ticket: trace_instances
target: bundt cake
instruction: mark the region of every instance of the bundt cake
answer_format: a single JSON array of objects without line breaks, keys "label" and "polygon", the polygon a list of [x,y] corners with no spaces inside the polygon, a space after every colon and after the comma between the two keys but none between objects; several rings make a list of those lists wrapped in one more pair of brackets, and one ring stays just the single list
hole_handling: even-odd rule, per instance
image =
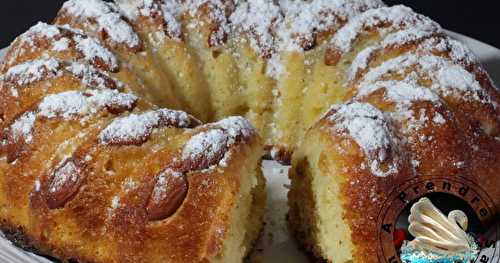
[{"label": "bundt cake", "polygon": [[19,245],[65,261],[92,262],[241,262],[258,236],[264,211],[264,183],[259,164],[263,154],[281,162],[292,162],[289,223],[299,239],[317,257],[333,262],[377,262],[377,215],[396,186],[414,179],[443,175],[461,178],[487,186],[494,205],[500,204],[497,173],[500,168],[500,148],[499,91],[466,47],[448,37],[438,24],[404,6],[387,7],[381,0],[117,0],[113,3],[100,0],[68,0],[51,25],[40,22],[13,42],[0,66],[0,188],[0,228]]}]

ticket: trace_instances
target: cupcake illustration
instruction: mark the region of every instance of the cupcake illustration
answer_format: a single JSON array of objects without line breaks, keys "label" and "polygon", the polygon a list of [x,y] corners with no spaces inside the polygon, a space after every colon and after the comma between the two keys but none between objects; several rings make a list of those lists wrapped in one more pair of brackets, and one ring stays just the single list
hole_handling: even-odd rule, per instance
[{"label": "cupcake illustration", "polygon": [[466,214],[460,210],[453,210],[447,216],[431,203],[430,199],[424,197],[414,204],[410,211],[408,232],[415,238],[410,241],[404,241],[401,250],[401,261],[408,263],[467,263],[472,262],[477,258],[479,251],[479,247],[475,242],[473,237],[466,232],[468,225],[468,219]]}]

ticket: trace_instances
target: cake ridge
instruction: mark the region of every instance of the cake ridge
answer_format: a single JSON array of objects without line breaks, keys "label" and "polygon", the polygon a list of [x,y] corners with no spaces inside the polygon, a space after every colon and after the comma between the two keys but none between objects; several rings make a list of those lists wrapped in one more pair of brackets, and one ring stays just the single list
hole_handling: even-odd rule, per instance
[{"label": "cake ridge", "polygon": [[257,133],[249,122],[241,117],[233,116],[208,125],[209,127],[213,127],[213,129],[196,134],[185,144],[182,150],[181,159],[190,163],[198,163],[194,166],[198,169],[210,169],[216,167],[225,167],[231,155],[231,150],[232,146],[242,141],[246,141]]},{"label": "cake ridge", "polygon": [[95,113],[101,109],[106,108],[111,111],[118,112],[122,112],[121,108],[129,110],[133,109],[138,99],[137,97],[131,94],[121,93],[116,90],[88,90],[83,92],[79,91],[68,91],[56,94],[46,96],[38,107],[40,115],[49,118],[53,118],[57,116],[61,116],[66,119],[70,118],[73,116],[82,116]]},{"label": "cake ridge", "polygon": [[[381,177],[385,177],[396,174],[399,169],[399,159],[396,153],[397,143],[392,139],[397,137],[392,132],[389,122],[382,112],[369,103],[352,102],[335,106],[328,113],[328,120],[334,123],[333,130],[340,133],[347,131],[349,135],[353,137],[356,142],[362,149],[368,162],[368,167],[375,176]],[[383,169],[381,164],[389,161],[388,166]]]},{"label": "cake ridge", "polygon": [[33,143],[35,124],[37,120],[41,118],[49,119],[58,119],[64,122],[77,120],[83,124],[90,118],[95,117],[102,109],[114,114],[119,114],[126,111],[131,111],[135,108],[138,98],[131,94],[121,93],[116,90],[92,90],[88,89],[83,91],[67,91],[55,94],[48,95],[32,110],[27,111],[17,118],[8,126],[4,130],[1,134],[4,139],[0,147],[4,151],[8,153],[10,162],[15,161],[20,155],[23,147]]},{"label": "cake ridge", "polygon": [[354,98],[360,98],[368,95],[381,89],[385,89],[385,97],[387,100],[399,103],[406,103],[414,101],[423,100],[434,102],[439,102],[442,100],[440,98],[434,91],[410,82],[389,80],[390,81],[379,81],[372,83],[360,85]]},{"label": "cake ridge", "polygon": [[77,17],[84,19],[91,19],[96,21],[92,21],[98,24],[99,30],[103,30],[114,42],[124,44],[132,50],[138,50],[141,46],[141,42],[139,37],[128,23],[121,18],[117,8],[114,4],[97,0],[70,0],[65,2],[60,12],[66,12]]},{"label": "cake ridge", "polygon": [[379,66],[372,69],[363,76],[360,81],[360,85],[371,82],[381,78],[386,74],[393,72],[403,72],[408,69],[413,70],[411,67],[416,65],[415,73],[424,74],[436,82],[431,88],[440,92],[445,96],[456,96],[457,92],[465,95],[468,99],[477,101],[484,104],[490,105],[497,109],[497,103],[491,99],[478,82],[473,74],[467,71],[461,66],[456,64],[452,61],[442,57],[430,55],[418,56],[420,55],[411,53],[386,61]]},{"label": "cake ridge", "polygon": [[[369,9],[383,6],[382,1],[353,1],[337,0],[333,1],[323,0],[305,2],[307,1],[281,1],[278,5],[271,1],[264,0],[260,1],[244,1],[237,4],[236,9],[230,18],[234,31],[246,32],[250,39],[252,47],[265,58],[270,58],[284,52],[303,52],[312,49],[317,43],[316,39],[317,35],[327,32],[334,31],[351,18]],[[276,74],[271,74],[271,76],[276,76]]]},{"label": "cake ridge", "polygon": [[432,52],[433,46],[428,44],[428,40],[432,40],[445,37],[443,31],[434,29],[427,29],[411,28],[411,29],[399,31],[387,35],[380,44],[376,44],[368,46],[357,54],[350,67],[347,76],[347,81],[353,81],[358,78],[362,71],[366,70],[371,62],[375,59],[382,53],[388,52],[392,50],[404,48],[406,46],[416,45],[418,49],[418,52],[424,53],[425,52]]},{"label": "cake ridge", "polygon": [[[357,81],[360,76],[368,67],[371,62],[378,56],[389,49],[394,49],[390,46],[396,45],[399,49],[405,45],[415,45],[415,51],[411,51],[411,48],[408,52],[414,52],[419,55],[440,55],[444,52],[453,62],[462,66],[469,71],[473,67],[478,64],[477,58],[462,44],[445,35],[441,29],[437,31],[425,31],[419,36],[415,35],[417,38],[401,38],[397,41],[387,40],[390,35],[383,39],[381,44],[370,45],[358,53],[349,69],[347,77],[349,81]],[[409,31],[399,31],[392,34],[400,34],[403,36],[407,35],[406,32],[411,32],[415,29],[410,29]],[[405,55],[405,53],[401,53],[398,57]],[[384,44],[389,43],[389,46],[384,46]]]},{"label": "cake ridge", "polygon": [[115,120],[102,131],[99,136],[100,143],[107,145],[113,145],[142,144],[147,140],[155,128],[169,127],[188,128],[196,126],[200,123],[198,120],[184,112],[165,109],[158,109],[160,110],[149,111],[139,114],[133,114],[115,119]]},{"label": "cake ridge", "polygon": [[20,56],[25,56],[28,51],[32,52],[38,49],[44,49],[50,46],[52,48],[45,51],[64,52],[74,48],[79,52],[82,59],[106,71],[116,72],[119,66],[116,58],[109,50],[101,45],[97,39],[88,36],[82,31],[72,28],[68,25],[63,26],[51,25],[41,22],[39,22],[15,40],[13,45],[20,46],[15,54],[8,54],[6,64],[11,66],[14,61],[18,60]]},{"label": "cake ridge", "polygon": [[325,62],[328,66],[337,64],[341,56],[351,51],[353,44],[360,34],[367,31],[375,31],[382,35],[389,33],[392,31],[412,28],[414,30],[419,29],[429,31],[440,31],[440,26],[430,19],[422,15],[415,13],[412,9],[405,6],[397,5],[399,6],[383,7],[369,10],[356,17],[350,21],[344,26],[334,35],[329,44],[325,56]]},{"label": "cake ridge", "polygon": [[2,84],[14,84],[13,89],[21,86],[25,86],[37,82],[60,77],[66,72],[78,78],[85,85],[101,89],[114,88],[122,88],[124,84],[110,77],[106,72],[99,70],[88,64],[84,64],[77,62],[63,61],[53,58],[42,58],[39,59],[28,61],[9,68],[5,74],[1,76]]},{"label": "cake ridge", "polygon": [[172,39],[180,41],[182,38],[182,29],[178,20],[179,12],[175,7],[175,1],[167,0],[169,1],[159,0],[131,0],[133,1],[124,0],[122,1],[115,1],[120,8],[120,10],[129,20],[136,20],[140,17],[144,17],[158,22],[158,16],[164,21],[160,21],[166,35]]}]

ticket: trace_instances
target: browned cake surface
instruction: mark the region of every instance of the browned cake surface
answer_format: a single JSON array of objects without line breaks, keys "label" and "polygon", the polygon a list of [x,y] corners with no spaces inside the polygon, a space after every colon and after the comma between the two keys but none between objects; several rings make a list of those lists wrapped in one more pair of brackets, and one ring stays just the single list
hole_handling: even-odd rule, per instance
[{"label": "browned cake surface", "polygon": [[[240,198],[244,171],[241,166],[256,165],[260,157],[259,140],[251,127],[242,119],[235,118],[189,130],[187,128],[196,126],[200,123],[184,113],[165,110],[159,110],[118,118],[109,124],[103,117],[87,128],[76,127],[53,120],[36,120],[28,154],[18,157],[3,171],[10,176],[2,178],[2,227],[24,246],[33,248],[39,252],[63,259],[75,259],[82,262],[196,262],[213,261],[213,257],[220,254],[231,225],[235,204]],[[59,153],[64,144],[71,148]],[[55,126],[57,130],[43,129],[50,125]],[[72,138],[71,131],[79,134]],[[253,198],[258,198],[261,194],[255,193]],[[262,216],[257,212],[253,216]],[[48,159],[42,156],[53,156]]]}]

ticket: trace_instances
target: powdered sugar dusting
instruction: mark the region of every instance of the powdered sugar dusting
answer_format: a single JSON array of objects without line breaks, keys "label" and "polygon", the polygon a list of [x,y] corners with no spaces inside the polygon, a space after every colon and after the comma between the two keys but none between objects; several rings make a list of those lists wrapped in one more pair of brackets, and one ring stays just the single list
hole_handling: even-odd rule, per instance
[{"label": "powdered sugar dusting", "polygon": [[366,11],[371,9],[380,8],[385,6],[384,2],[380,0],[358,0],[354,1],[350,0],[338,0],[328,1],[324,0],[323,2],[319,4],[321,6],[327,9],[331,10],[341,19],[347,21],[357,16]]},{"label": "powdered sugar dusting", "polygon": [[346,132],[352,137],[363,151],[368,161],[371,172],[375,175],[381,177],[385,177],[398,171],[398,167],[396,160],[392,161],[384,171],[380,165],[391,158],[396,159],[397,157],[391,151],[395,149],[394,137],[382,112],[377,109],[370,104],[354,102],[355,103],[343,104],[332,109],[336,112],[327,118],[334,123],[334,130],[341,133]]},{"label": "powdered sugar dusting", "polygon": [[182,172],[175,171],[169,168],[166,169],[166,170],[160,173],[157,180],[156,185],[153,190],[151,197],[155,202],[160,202],[167,194],[166,192],[168,188],[169,190],[168,183],[171,181],[167,178],[170,177],[179,178],[183,176]]},{"label": "powdered sugar dusting", "polygon": [[28,112],[20,117],[20,118],[13,123],[10,129],[11,133],[14,138],[23,138],[26,143],[31,143],[33,138],[32,131],[34,124],[35,124],[36,116],[33,112]]},{"label": "powdered sugar dusting", "polygon": [[242,1],[238,3],[235,12],[231,15],[230,20],[233,25],[233,30],[248,33],[251,45],[260,55],[269,56],[271,52],[279,53],[289,51],[301,52],[315,44],[315,34],[333,29],[340,26],[342,22],[351,18],[369,9],[384,6],[381,1],[371,1],[367,0],[357,1],[335,0],[299,1],[282,0],[278,2],[267,0],[257,0],[253,1]]},{"label": "powdered sugar dusting", "polygon": [[440,114],[439,113],[435,113],[435,114],[433,118],[434,119],[432,119],[435,124],[442,125],[446,123],[446,121],[444,117]]},{"label": "powdered sugar dusting", "polygon": [[244,1],[240,2],[229,19],[232,23],[234,30],[250,34],[249,35],[250,44],[254,50],[261,55],[266,56],[270,55],[273,51],[274,47],[274,37],[272,33],[277,24],[283,19],[280,8],[273,1],[263,0],[257,0],[253,1]]},{"label": "powdered sugar dusting", "polygon": [[64,51],[68,49],[69,49],[70,45],[70,40],[67,38],[61,38],[61,39],[54,41],[53,44],[52,50],[55,51]]},{"label": "powdered sugar dusting", "polygon": [[280,1],[280,14],[284,15],[275,21],[275,28],[270,28],[273,30],[274,40],[273,44],[275,53],[271,57],[268,63],[267,75],[277,79],[285,70],[281,62],[281,54],[284,52],[302,52],[311,48],[316,44],[315,35],[320,32],[325,32],[340,25],[339,19],[335,12],[341,6],[335,6],[344,1],[319,0],[310,2],[302,1]]},{"label": "powdered sugar dusting", "polygon": [[[379,33],[385,35],[397,29],[420,28],[441,28],[436,23],[424,16],[414,13],[410,8],[403,6],[395,6],[391,7],[384,7],[376,9],[372,9],[354,18],[345,26],[340,29],[331,40],[331,45],[337,50],[343,53],[349,52],[355,40],[364,30],[371,29],[377,29]],[[379,27],[382,25],[387,25],[385,24],[393,25],[388,27]]]},{"label": "powdered sugar dusting", "polygon": [[124,16],[131,20],[135,20],[140,16],[149,16],[157,5],[156,4],[154,0],[117,0],[115,1],[120,10]]},{"label": "powdered sugar dusting", "polygon": [[428,46],[426,51],[430,51],[433,45],[427,45],[428,41],[424,41],[437,35],[439,34],[438,39],[442,38],[440,34],[444,34],[441,30],[432,26],[427,28],[426,29],[424,24],[424,28],[412,28],[405,30],[395,32],[388,35],[384,38],[380,44],[372,45],[359,52],[353,61],[347,73],[347,77],[348,81],[354,81],[360,72],[368,68],[369,64],[376,54],[381,52],[385,49],[395,47],[399,47],[416,42],[423,41],[423,43],[418,44],[418,49],[423,50],[423,46]]},{"label": "powdered sugar dusting", "polygon": [[[79,78],[85,86],[102,89],[115,88],[121,88],[123,84],[113,79],[105,72],[97,69],[90,65],[77,62],[70,62],[62,61],[52,58],[43,58],[45,59],[33,60],[11,67],[2,78],[3,81],[14,83],[19,86],[23,86],[31,84],[35,82],[63,76],[66,71]],[[11,87],[14,89],[17,87]]]},{"label": "powdered sugar dusting", "polygon": [[193,28],[200,26],[203,26],[204,22],[199,19],[201,17],[205,15],[208,19],[209,23],[213,24],[212,32],[210,33],[208,41],[210,47],[215,47],[223,44],[230,33],[230,28],[228,19],[226,13],[230,7],[231,3],[227,1],[217,0],[189,0],[185,1],[174,1],[178,4],[180,4],[178,9],[174,9],[180,13],[184,13],[188,14],[195,19],[187,26]]},{"label": "powdered sugar dusting", "polygon": [[166,29],[168,37],[169,35],[172,39],[176,40],[180,40],[182,35],[182,27],[179,21],[178,15],[179,16],[175,1],[171,0],[165,0],[163,5],[162,3],[161,8],[161,9],[163,13],[163,17],[166,24]]},{"label": "powdered sugar dusting", "polygon": [[59,168],[53,174],[51,179],[51,183],[48,189],[50,193],[55,193],[60,192],[65,185],[69,183],[73,184],[77,183],[79,179],[79,175],[80,171],[73,161],[64,160],[61,164]]},{"label": "powdered sugar dusting", "polygon": [[[437,84],[445,96],[456,95],[453,90],[457,90],[468,95],[468,96],[473,98],[475,100],[480,101],[484,103],[489,103],[491,102],[488,96],[484,93],[482,88],[473,75],[467,71],[459,65],[449,65],[442,67],[437,68],[438,64],[430,64],[437,62],[431,57],[427,57],[425,58],[430,59],[429,64],[424,64],[423,70],[430,72],[434,70],[435,73],[430,76],[434,79],[437,80]],[[423,64],[427,61],[422,60]]]},{"label": "powdered sugar dusting", "polygon": [[[16,120],[9,128],[11,136],[15,139],[23,138],[26,143],[31,143],[33,139],[33,129],[35,122],[38,117],[55,118],[61,118],[64,120],[68,120],[85,117],[94,115],[105,108],[112,108],[117,111],[130,110],[134,108],[137,99],[133,94],[120,93],[115,90],[88,90],[84,92],[78,91],[69,91],[46,96],[34,111],[26,113]],[[80,121],[86,120],[84,118]]]},{"label": "powdered sugar dusting", "polygon": [[[390,80],[388,81],[379,81],[373,84],[364,85],[359,87],[358,93],[354,99],[361,99],[379,90],[384,90],[385,100],[395,103],[395,110],[389,114],[391,118],[400,122],[406,122],[406,125],[402,126],[403,131],[413,130],[417,130],[428,125],[431,119],[427,118],[425,113],[425,109],[421,109],[419,118],[416,117],[416,113],[411,107],[413,102],[422,101],[432,102],[436,106],[442,105],[442,103],[439,96],[430,89],[425,87],[420,86],[416,83],[405,81],[398,81]],[[433,119],[434,123],[438,125],[443,125],[446,121],[443,116],[436,112]]]},{"label": "powdered sugar dusting", "polygon": [[171,38],[175,40],[181,40],[182,33],[181,30],[181,25],[178,20],[179,12],[178,14],[179,4],[174,0],[165,0],[161,1],[147,0],[118,0],[116,2],[123,14],[128,18],[133,21],[139,18],[139,16],[146,17],[155,17],[159,15],[163,17],[166,34]]},{"label": "powdered sugar dusting", "polygon": [[118,69],[118,63],[116,57],[106,48],[99,43],[96,39],[89,37],[85,38],[77,35],[74,39],[76,43],[76,48],[81,51],[87,61],[93,61],[97,59],[101,59],[105,63],[110,66],[110,70],[114,71]]},{"label": "powdered sugar dusting", "polygon": [[[26,44],[30,47],[36,46],[35,45],[35,37],[41,37],[47,39],[52,39],[61,34],[61,32],[57,26],[50,25],[42,22],[38,22],[37,24],[33,26],[27,31],[18,37],[18,40]],[[22,52],[20,49],[18,52]]]},{"label": "powdered sugar dusting", "polygon": [[233,117],[228,117],[217,122],[212,125],[214,125],[222,128],[228,133],[231,138],[236,138],[240,136],[247,137],[249,137],[256,133],[256,131],[249,121],[242,117],[236,116],[231,116]]},{"label": "powdered sugar dusting", "polygon": [[110,39],[116,43],[121,43],[126,44],[129,48],[134,49],[138,48],[141,44],[138,36],[130,25],[126,21],[121,18],[117,8],[114,4],[98,0],[69,0],[63,6],[63,10],[77,17],[80,17],[86,19],[91,19],[95,21],[99,27],[99,30],[104,30],[109,35]]},{"label": "powdered sugar dusting", "polygon": [[[97,59],[101,60],[100,62],[106,64],[109,68],[109,70],[114,71],[118,69],[118,64],[116,58],[108,49],[101,45],[97,39],[88,36],[81,31],[73,28],[67,25],[63,26],[44,24],[46,23],[39,22],[18,38],[21,44],[22,45],[26,45],[32,50],[36,50],[38,41],[42,39],[52,44],[51,50],[57,52],[61,52],[69,50],[74,45],[77,50],[82,53],[83,59],[92,63]],[[24,52],[23,48],[18,48],[15,54],[10,59],[9,64],[14,63],[17,58]]]},{"label": "powdered sugar dusting", "polygon": [[455,61],[462,61],[462,63],[466,65],[479,63],[478,62],[478,60],[470,49],[462,43],[456,40],[449,38],[447,39],[447,43],[449,46],[450,54],[451,58]]},{"label": "powdered sugar dusting", "polygon": [[345,21],[369,9],[384,6],[381,1],[357,1],[335,0],[301,1],[295,1],[283,0],[278,3],[268,0],[256,0],[238,2],[235,10],[229,19],[231,21],[233,30],[247,35],[251,46],[260,56],[270,58],[267,70],[268,75],[276,79],[284,70],[280,60],[280,54],[284,52],[302,52],[314,46],[316,34],[337,28]]},{"label": "powdered sugar dusting", "polygon": [[429,77],[433,82],[430,88],[443,96],[460,96],[466,99],[480,102],[486,104],[490,104],[496,107],[488,95],[484,91],[479,83],[471,73],[465,70],[462,66],[455,64],[451,60],[441,57],[429,55],[420,56],[413,54],[408,54],[386,61],[379,66],[370,70],[361,81],[361,85],[379,80],[388,74],[395,73],[404,73],[408,70],[412,70],[420,77]]},{"label": "powdered sugar dusting", "polygon": [[151,112],[141,115],[132,114],[126,117],[120,118],[113,121],[100,135],[100,141],[105,144],[111,143],[115,141],[125,140],[126,141],[130,140],[134,140],[143,136],[150,133],[154,124],[158,123],[158,117]]},{"label": "powdered sugar dusting", "polygon": [[154,111],[150,111],[140,114],[134,114],[116,119],[101,132],[99,138],[100,142],[104,144],[139,144],[145,141],[151,134],[154,128],[171,127],[185,128],[193,126],[193,124],[197,124],[199,122],[184,112],[164,109]]},{"label": "powdered sugar dusting", "polygon": [[83,116],[95,114],[100,111],[105,107],[113,105],[116,107],[122,107],[128,109],[132,109],[137,100],[137,99],[133,94],[121,93],[115,90],[90,90],[85,92],[75,91],[69,91],[57,94],[46,96],[39,106],[39,115],[49,118],[61,117],[65,119],[70,119],[76,116]]},{"label": "powdered sugar dusting", "polygon": [[380,49],[381,48],[377,45],[372,45],[359,52],[353,61],[347,72],[347,78],[349,81],[353,81],[357,76],[359,72],[367,68],[368,68],[370,62],[372,58]]},{"label": "powdered sugar dusting", "polygon": [[186,143],[182,151],[182,160],[196,160],[204,158],[210,159],[215,159],[217,154],[224,151],[225,153],[229,138],[227,133],[220,129],[214,129],[202,132],[195,135]]},{"label": "powdered sugar dusting", "polygon": [[[126,16],[133,20],[140,16],[150,17],[151,14],[162,15],[165,23],[165,30],[168,36],[176,40],[180,40],[182,34],[180,21],[183,15],[187,15],[193,18],[187,26],[189,28],[194,28],[206,26],[206,22],[213,24],[211,32],[207,41],[211,47],[217,46],[223,44],[229,33],[230,29],[226,14],[232,4],[228,1],[216,0],[185,0],[187,1],[171,0],[154,1],[148,0],[135,0],[131,1],[121,0],[118,4]],[[207,21],[202,21],[201,17],[209,20]]]},{"label": "powdered sugar dusting", "polygon": [[389,34],[385,37],[381,43],[381,47],[385,48],[393,46],[400,46],[405,44],[414,42],[435,36],[437,34],[443,33],[441,28],[437,24],[431,23],[423,23],[425,24],[420,24],[416,27],[414,27]]},{"label": "powdered sugar dusting", "polygon": [[433,29],[418,29],[412,28],[412,29],[400,31],[387,35],[387,37],[383,39],[381,43],[369,46],[357,54],[347,72],[347,80],[351,81],[355,80],[359,73],[367,69],[371,61],[377,54],[382,52],[383,50],[387,48],[404,46],[404,45],[419,41],[435,35],[440,32]]},{"label": "powdered sugar dusting", "polygon": [[54,26],[41,22],[39,22],[23,35],[26,36],[34,33],[37,34],[41,35],[47,38],[52,38],[60,34],[60,32],[58,28]]},{"label": "powdered sugar dusting", "polygon": [[120,204],[120,197],[116,196],[114,196],[111,201],[111,209],[115,209],[119,208]]},{"label": "powdered sugar dusting", "polygon": [[56,59],[51,58],[45,59],[34,60],[21,64],[12,67],[7,71],[3,77],[3,80],[8,81],[15,81],[19,85],[27,85],[34,82],[39,81],[47,77],[55,77],[61,75],[60,67],[60,63]]},{"label": "powdered sugar dusting", "polygon": [[439,96],[429,89],[418,85],[402,81],[395,81],[392,80],[388,81],[379,81],[372,84],[368,84],[362,85],[358,88],[358,92],[356,97],[361,97],[366,96],[378,90],[383,89],[385,90],[385,97],[390,101],[401,103],[409,103],[415,101],[424,101],[439,102],[440,100]]},{"label": "powdered sugar dusting", "polygon": [[219,154],[224,153],[223,157],[218,161],[217,165],[223,167],[227,166],[227,163],[231,156],[231,151],[227,150],[239,141],[253,136],[256,132],[255,130],[248,120],[241,117],[229,117],[227,118],[215,123],[206,125],[212,129],[194,135],[185,145],[182,152],[182,160],[216,160]]},{"label": "powdered sugar dusting", "polygon": [[66,70],[79,77],[84,85],[100,89],[119,88],[123,87],[124,84],[113,79],[105,72],[97,69],[92,66],[85,64],[77,62],[72,62],[65,67]]},{"label": "powdered sugar dusting", "polygon": [[347,20],[356,16],[368,9],[385,6],[379,1],[356,1],[334,0],[299,1],[283,0],[279,4],[285,15],[282,23],[280,24],[276,33],[278,41],[277,45],[280,52],[287,51],[301,51],[308,46],[314,43],[314,35],[317,33],[328,31],[340,26],[344,20]]},{"label": "powdered sugar dusting", "polygon": [[[226,131],[229,135],[227,145],[228,148],[235,144],[239,140],[243,140],[254,136],[257,132],[249,121],[242,117],[228,117],[214,124],[220,127]],[[224,167],[227,166],[227,163],[231,156],[231,151],[228,151],[225,155],[223,159],[219,163],[219,165]]]},{"label": "powdered sugar dusting", "polygon": [[439,25],[424,17],[423,22],[417,23],[413,26],[388,34],[382,39],[381,43],[373,45],[360,52],[354,60],[348,72],[348,81],[354,80],[358,73],[367,69],[371,56],[387,48],[403,46],[407,44],[416,44],[415,53],[422,55],[430,55],[438,53],[447,53],[452,61],[457,64],[467,67],[478,64],[478,61],[470,49],[461,43],[448,37]]}]

